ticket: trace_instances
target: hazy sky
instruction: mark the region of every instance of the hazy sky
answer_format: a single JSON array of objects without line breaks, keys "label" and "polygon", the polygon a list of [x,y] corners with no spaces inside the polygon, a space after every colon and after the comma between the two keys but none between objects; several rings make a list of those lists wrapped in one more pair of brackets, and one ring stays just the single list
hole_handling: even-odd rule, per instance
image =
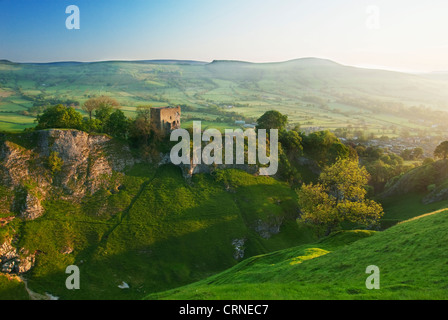
[{"label": "hazy sky", "polygon": [[[77,61],[161,59],[186,59],[206,61],[217,59],[231,59],[258,62],[281,61],[305,57],[318,57],[330,59],[343,64],[410,71],[425,71],[448,70],[448,0],[442,0],[208,0],[24,0],[0,0],[0,58],[20,62]],[[70,5],[77,5],[80,10],[80,30],[70,30],[66,29],[66,8]]]}]

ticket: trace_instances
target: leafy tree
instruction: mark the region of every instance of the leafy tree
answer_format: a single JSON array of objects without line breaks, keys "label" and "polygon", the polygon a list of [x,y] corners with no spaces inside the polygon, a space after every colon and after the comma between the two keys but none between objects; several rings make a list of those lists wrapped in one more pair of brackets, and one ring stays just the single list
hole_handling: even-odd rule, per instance
[{"label": "leafy tree", "polygon": [[88,100],[83,104],[82,109],[88,113],[89,115],[89,121],[90,119],[91,121],[93,112],[97,109],[97,100],[96,98],[92,98]]},{"label": "leafy tree", "polygon": [[406,149],[401,152],[401,157],[405,160],[416,160],[420,159],[423,155],[424,154],[424,150],[420,147],[418,147],[411,150],[410,149]]},{"label": "leafy tree", "polygon": [[298,123],[299,124],[296,124],[292,130],[298,133],[302,132],[301,127],[302,126]]},{"label": "leafy tree", "polygon": [[36,127],[37,130],[54,128],[77,129],[82,129],[83,124],[82,121],[82,115],[72,107],[66,107],[63,105],[55,105],[57,106],[48,107],[42,114],[37,116],[37,120],[38,124]]},{"label": "leafy tree", "polygon": [[400,155],[404,160],[412,160],[413,158],[412,154],[412,150],[408,149],[406,149],[402,151]]},{"label": "leafy tree", "polygon": [[110,115],[114,112],[114,108],[112,106],[108,105],[102,105],[97,109],[95,111],[95,118],[101,122],[104,127],[105,125],[109,119]]},{"label": "leafy tree", "polygon": [[298,192],[299,199],[299,203],[302,213],[300,220],[304,222],[317,226],[319,230],[326,229],[325,235],[329,235],[341,223],[345,221],[357,223],[364,225],[376,224],[383,214],[383,210],[381,205],[371,200],[365,199],[366,191],[365,187],[369,179],[369,175],[364,167],[359,167],[358,162],[348,159],[339,159],[336,163],[331,166],[326,168],[320,175],[318,183],[306,185],[304,184]]},{"label": "leafy tree", "polygon": [[426,165],[431,164],[435,162],[433,158],[428,157],[424,159],[422,163],[422,165]]},{"label": "leafy tree", "polygon": [[419,147],[417,147],[413,149],[412,154],[413,158],[417,160],[421,159],[424,154],[424,152],[423,148]]},{"label": "leafy tree", "polygon": [[286,126],[288,121],[288,119],[287,115],[284,115],[277,111],[273,110],[269,111],[268,111],[261,116],[257,121],[257,129],[267,129],[265,130],[274,129],[278,129],[279,131],[283,130]]},{"label": "leafy tree", "polygon": [[151,125],[150,118],[151,105],[145,106],[138,106],[136,111],[137,115],[136,118],[132,124],[131,129],[130,136],[131,134],[131,139],[135,144],[140,145],[147,145],[150,137],[151,131]]},{"label": "leafy tree", "polygon": [[437,146],[434,152],[434,157],[437,158],[447,159],[448,155],[448,141],[444,141]]},{"label": "leafy tree", "polygon": [[128,134],[130,124],[128,119],[125,115],[121,110],[115,110],[109,117],[104,127],[105,132],[113,137],[126,138]]},{"label": "leafy tree", "polygon": [[279,141],[282,145],[282,146],[288,154],[299,155],[302,153],[303,149],[302,142],[302,138],[298,132],[293,130],[289,131],[285,130],[280,132]]},{"label": "leafy tree", "polygon": [[88,133],[97,132],[101,132],[102,130],[102,124],[100,120],[96,119],[90,119],[84,118],[83,121],[83,131],[90,132]]},{"label": "leafy tree", "polygon": [[[89,119],[92,119],[92,115],[95,110],[95,114],[97,110],[102,109],[103,109],[103,111],[99,113],[100,117],[105,117],[103,116],[107,115],[107,110],[111,111],[110,112],[109,115],[112,113],[113,109],[118,108],[120,104],[114,99],[107,96],[101,96],[99,97],[91,98],[84,103],[83,108],[89,115]],[[106,119],[101,119],[97,117],[97,119],[101,120],[102,121]]]},{"label": "leafy tree", "polygon": [[303,149],[306,154],[315,160],[321,166],[330,164],[335,162],[339,158],[346,158],[350,156],[350,151],[348,147],[342,144],[338,138],[334,134],[327,130],[325,131],[320,131],[312,133],[306,136],[302,134],[303,144]]},{"label": "leafy tree", "polygon": [[380,159],[383,154],[384,154],[384,150],[380,148],[376,147],[370,147],[370,146],[365,149],[364,156],[370,158],[371,160],[375,160]]}]

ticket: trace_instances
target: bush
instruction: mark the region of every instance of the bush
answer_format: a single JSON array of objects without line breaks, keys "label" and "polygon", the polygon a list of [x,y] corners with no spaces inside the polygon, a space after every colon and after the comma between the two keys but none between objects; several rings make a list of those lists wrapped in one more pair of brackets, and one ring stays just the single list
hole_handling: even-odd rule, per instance
[{"label": "bush", "polygon": [[50,170],[52,174],[54,174],[60,171],[61,171],[64,161],[59,157],[59,153],[54,151],[52,152],[51,152],[49,157],[48,160],[48,165]]},{"label": "bush", "polygon": [[37,130],[48,129],[56,129],[60,128],[67,129],[82,129],[83,124],[82,119],[82,115],[72,107],[66,107],[62,105],[55,105],[57,106],[48,107],[42,114],[37,116],[37,120],[38,124],[36,127]]}]

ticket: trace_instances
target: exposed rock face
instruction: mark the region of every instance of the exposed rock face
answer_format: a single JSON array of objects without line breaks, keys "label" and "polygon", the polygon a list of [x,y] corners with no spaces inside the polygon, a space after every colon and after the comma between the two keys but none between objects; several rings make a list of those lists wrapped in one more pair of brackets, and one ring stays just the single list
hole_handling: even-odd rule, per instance
[{"label": "exposed rock face", "polygon": [[27,150],[20,146],[9,141],[5,141],[0,147],[0,175],[2,184],[11,186],[16,187],[20,185],[24,177],[26,177],[30,175],[28,162],[32,159],[32,151]]},{"label": "exposed rock face", "polygon": [[[231,165],[226,164],[214,165],[199,164],[195,164],[191,161],[190,165],[182,164],[178,165],[182,171],[183,177],[187,179],[192,177],[193,175],[203,173],[210,173],[214,171],[212,170],[219,169],[237,169],[245,171],[251,174],[256,174],[260,168],[256,165],[251,165],[245,164],[239,165],[235,164]],[[166,155],[161,154],[160,156],[161,160],[158,164],[159,166],[172,163],[170,158],[170,154],[164,154]]]},{"label": "exposed rock face", "polygon": [[[12,203],[2,207],[3,213],[18,213],[21,218],[32,220],[41,216],[44,212],[43,200],[56,197],[72,201],[80,201],[84,196],[92,194],[102,188],[119,188],[110,184],[115,180],[110,178],[113,173],[121,172],[127,167],[136,164],[127,145],[118,142],[104,135],[92,135],[76,130],[47,130],[21,134],[12,138],[15,142],[10,141],[0,134],[0,186],[8,191],[8,201]],[[12,274],[21,274],[30,270],[35,262],[35,254],[31,254],[24,249],[18,249],[13,246],[9,238],[0,247],[0,272]],[[56,152],[63,163],[60,171],[52,173],[48,164],[48,158],[52,152]],[[9,223],[14,216],[1,219],[1,226]],[[65,248],[62,254],[70,254],[74,249]]]},{"label": "exposed rock face", "polygon": [[[132,166],[135,162],[127,145],[122,144],[103,135],[91,135],[87,133],[75,130],[58,130],[54,129],[22,134],[23,138],[36,142],[34,147],[30,150],[9,141],[0,142],[0,184],[6,186],[15,191],[16,194],[13,207],[26,219],[35,219],[43,214],[42,201],[51,195],[56,194],[65,200],[78,201],[87,194],[92,194],[108,183],[108,179],[113,173],[122,171],[128,166]],[[52,174],[47,165],[48,157],[53,152],[57,152],[58,156],[63,162],[62,171]]]},{"label": "exposed rock face", "polygon": [[102,135],[90,135],[84,132],[73,130],[50,130],[40,132],[38,146],[40,155],[44,157],[48,157],[52,151],[57,152],[59,157],[63,160],[64,164],[61,172],[55,177],[54,182],[63,188],[64,193],[68,194],[75,198],[80,198],[87,194],[92,194],[96,192],[105,181],[101,177],[111,176],[113,171],[122,171],[127,166],[133,166],[134,160],[130,155],[130,151],[128,147],[124,145],[120,145],[106,136]]},{"label": "exposed rock face", "polygon": [[42,215],[44,211],[44,209],[42,206],[41,201],[37,195],[30,192],[26,193],[26,197],[22,210],[20,210],[21,214],[21,217],[30,220],[36,219]]},{"label": "exposed rock face", "polygon": [[264,221],[260,219],[259,220],[258,219],[254,228],[255,230],[262,238],[267,239],[271,238],[271,236],[279,233],[283,222],[283,217],[279,217],[273,216],[268,219],[268,221]]},{"label": "exposed rock face", "polygon": [[422,203],[425,204],[430,204],[432,203],[441,201],[446,200],[448,199],[448,189],[446,186],[442,186],[437,188],[436,189],[424,197],[423,196]]},{"label": "exposed rock face", "polygon": [[34,264],[35,260],[35,254],[30,254],[27,250],[21,249],[19,250],[13,247],[10,239],[0,246],[0,256],[1,272],[5,273],[16,274],[21,274],[26,272],[30,270]]},{"label": "exposed rock face", "polygon": [[246,241],[246,239],[235,239],[232,242],[232,246],[233,244],[235,250],[233,256],[235,260],[241,260],[243,257],[244,259],[245,250],[244,245]]}]

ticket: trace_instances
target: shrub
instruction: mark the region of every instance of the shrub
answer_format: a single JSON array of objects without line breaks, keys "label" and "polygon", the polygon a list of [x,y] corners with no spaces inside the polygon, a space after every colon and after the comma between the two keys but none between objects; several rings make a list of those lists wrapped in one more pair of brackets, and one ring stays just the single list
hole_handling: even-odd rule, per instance
[{"label": "shrub", "polygon": [[49,157],[48,160],[48,165],[50,170],[52,174],[54,174],[60,171],[61,171],[64,161],[59,157],[59,153],[54,151],[52,152],[51,152]]}]

